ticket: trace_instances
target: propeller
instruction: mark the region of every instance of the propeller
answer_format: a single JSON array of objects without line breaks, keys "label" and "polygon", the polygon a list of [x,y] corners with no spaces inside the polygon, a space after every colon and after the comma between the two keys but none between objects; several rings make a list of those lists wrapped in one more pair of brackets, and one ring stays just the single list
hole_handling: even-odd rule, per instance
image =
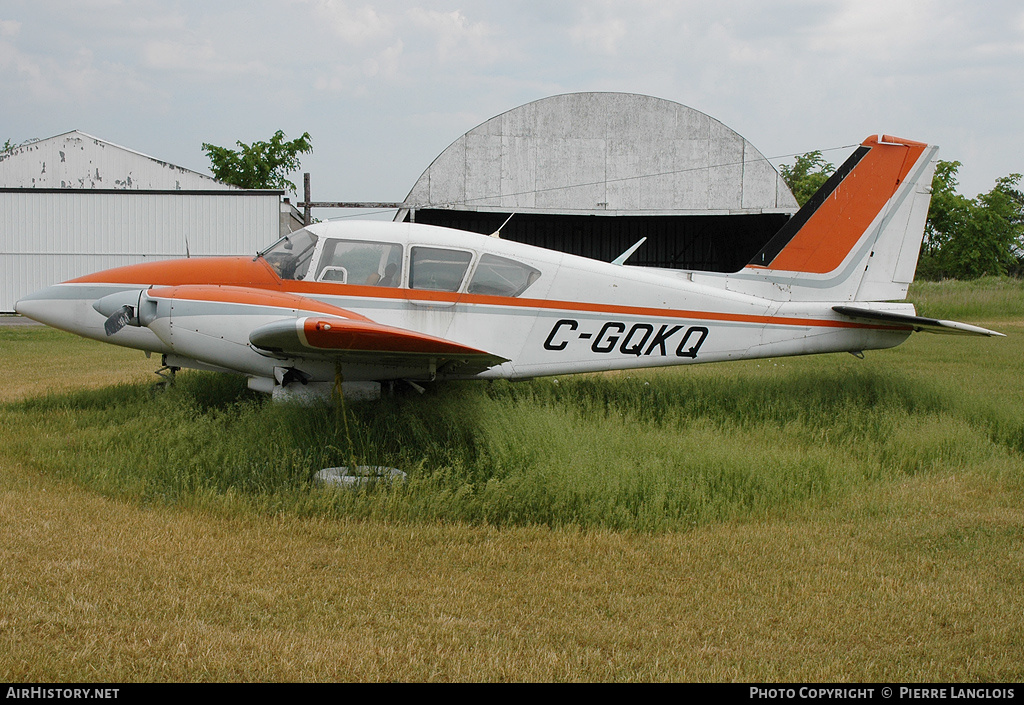
[{"label": "propeller", "polygon": [[103,325],[107,336],[112,336],[132,321],[136,317],[135,308],[129,305],[123,305],[110,314]]},{"label": "propeller", "polygon": [[147,301],[143,297],[145,290],[136,289],[116,292],[100,298],[92,304],[93,309],[106,317],[104,327],[107,337],[115,334],[127,325],[138,326],[146,324],[140,322],[138,317],[141,311],[149,311],[142,305]]}]

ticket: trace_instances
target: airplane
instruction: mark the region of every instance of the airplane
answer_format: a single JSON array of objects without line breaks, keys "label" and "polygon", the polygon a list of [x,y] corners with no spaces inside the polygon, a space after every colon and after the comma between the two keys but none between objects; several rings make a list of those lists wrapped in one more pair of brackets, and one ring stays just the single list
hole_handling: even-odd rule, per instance
[{"label": "airplane", "polygon": [[293,232],[252,257],[212,257],[150,262],[105,270],[42,289],[18,301],[16,312],[51,326],[89,338],[162,355],[164,375],[185,367],[246,375],[249,387],[283,400],[325,397],[339,384],[347,398],[376,398],[383,384],[403,380],[422,390],[420,383],[446,379],[522,379],[553,375],[836,352],[854,353],[897,346],[915,331],[988,336],[1003,335],[974,325],[918,316],[913,304],[903,301],[915,274],[930,198],[937,146],[879,134],[868,138],[740,272],[724,273],[629,266],[625,262],[639,244],[609,263],[479,234],[421,224],[372,221],[326,221]]}]

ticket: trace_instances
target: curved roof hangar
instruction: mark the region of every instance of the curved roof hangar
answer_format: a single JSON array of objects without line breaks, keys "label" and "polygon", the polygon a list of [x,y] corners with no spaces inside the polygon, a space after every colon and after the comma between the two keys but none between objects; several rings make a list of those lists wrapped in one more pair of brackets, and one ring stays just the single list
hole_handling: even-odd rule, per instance
[{"label": "curved roof hangar", "polygon": [[537,100],[501,114],[468,131],[440,154],[415,183],[405,202],[415,208],[525,213],[530,212],[606,215],[685,215],[780,213],[792,214],[798,205],[777,171],[751,143],[721,122],[693,108],[650,96],[622,93],[571,93]]}]

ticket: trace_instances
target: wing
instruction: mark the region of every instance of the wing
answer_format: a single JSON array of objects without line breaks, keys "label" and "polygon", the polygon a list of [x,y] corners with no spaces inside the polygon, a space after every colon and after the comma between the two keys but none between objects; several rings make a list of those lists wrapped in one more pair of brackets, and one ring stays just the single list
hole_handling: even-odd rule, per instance
[{"label": "wing", "polygon": [[881,321],[911,326],[915,331],[932,333],[1005,337],[1005,334],[968,324],[947,320],[932,319],[908,314],[871,310],[848,306],[834,306],[833,310],[843,315],[851,318],[872,321]]},{"label": "wing", "polygon": [[473,375],[505,362],[506,358],[444,339],[409,330],[380,324],[361,318],[348,318],[322,315],[278,320],[259,326],[250,333],[249,340],[254,347],[276,356],[318,358],[352,363],[373,364],[394,367],[429,366],[441,374]]}]

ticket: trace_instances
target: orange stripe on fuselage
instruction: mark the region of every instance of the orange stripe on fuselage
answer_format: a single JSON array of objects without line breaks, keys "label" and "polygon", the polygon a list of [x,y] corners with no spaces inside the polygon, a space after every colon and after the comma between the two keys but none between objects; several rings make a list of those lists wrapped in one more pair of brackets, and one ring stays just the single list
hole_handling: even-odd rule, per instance
[{"label": "orange stripe on fuselage", "polygon": [[[201,291],[216,301],[293,308],[350,318],[369,320],[348,310],[317,301],[308,297],[336,297],[369,298],[399,301],[428,301],[558,311],[762,324],[890,330],[906,330],[910,327],[867,324],[834,320],[668,309],[583,302],[508,297],[342,284],[281,280],[261,258],[254,261],[247,257],[219,257],[161,261],[111,269],[71,280],[67,283],[111,283],[149,285],[179,289],[187,286],[189,291],[182,290],[173,296],[168,292],[162,295],[199,300]],[[332,309],[314,308],[314,304]]]},{"label": "orange stripe on fuselage", "polygon": [[839,267],[867,229],[904,180],[927,146],[923,143],[883,136],[883,142],[898,142],[898,144],[880,144],[877,137],[866,139],[862,145],[872,148],[767,267],[773,270],[826,274]]},{"label": "orange stripe on fuselage", "polygon": [[564,301],[536,298],[511,298],[504,296],[488,296],[480,294],[463,294],[438,291],[426,291],[340,284],[320,284],[312,282],[288,282],[289,289],[308,296],[350,296],[354,298],[373,298],[400,301],[430,301],[523,308],[618,316],[636,316],[704,321],[722,321],[732,323],[749,323],[782,326],[804,326],[834,328],[861,328],[873,330],[911,330],[910,326],[892,326],[820,319],[808,319],[778,316],[758,316],[751,314],[728,314],[703,310],[688,310],[669,308],[653,308],[646,306],[632,306],[582,301]]},{"label": "orange stripe on fuselage", "polygon": [[858,323],[846,321],[718,312],[668,309],[596,303],[465,294],[351,285],[331,285],[303,282],[289,282],[300,286],[288,288],[309,296],[331,296],[416,301],[428,300],[446,303],[482,305],[554,311],[582,312],[602,314],[687,319],[698,321],[715,321],[783,325],[891,330],[912,330],[910,326],[896,326]]}]

